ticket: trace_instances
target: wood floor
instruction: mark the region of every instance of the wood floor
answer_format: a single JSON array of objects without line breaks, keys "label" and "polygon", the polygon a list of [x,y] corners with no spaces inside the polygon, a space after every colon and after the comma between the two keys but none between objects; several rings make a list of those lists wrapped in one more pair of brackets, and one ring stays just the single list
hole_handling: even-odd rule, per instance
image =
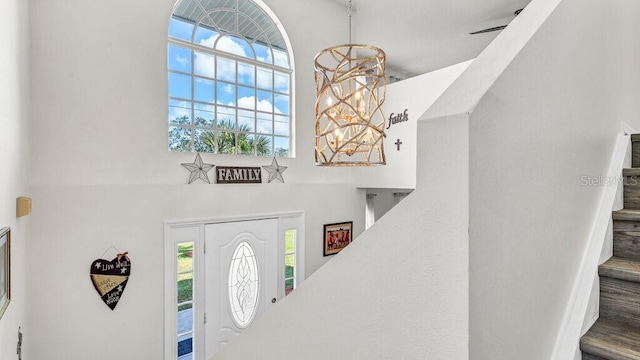
[{"label": "wood floor", "polygon": [[580,345],[583,360],[640,360],[640,135],[632,135],[632,169],[623,170],[624,182],[624,209],[613,212],[613,256],[599,267],[600,285],[600,317],[588,332],[581,338]]}]

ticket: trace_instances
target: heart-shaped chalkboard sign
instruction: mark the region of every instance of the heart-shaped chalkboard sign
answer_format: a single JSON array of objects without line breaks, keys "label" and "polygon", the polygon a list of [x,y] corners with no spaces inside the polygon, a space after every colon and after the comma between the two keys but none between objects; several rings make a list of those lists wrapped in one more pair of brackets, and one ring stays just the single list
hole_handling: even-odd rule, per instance
[{"label": "heart-shaped chalkboard sign", "polygon": [[90,274],[91,280],[97,292],[108,307],[112,310],[114,310],[122,295],[127,284],[131,271],[131,262],[126,252],[117,255],[117,257],[110,261],[103,259],[94,260],[91,265]]}]

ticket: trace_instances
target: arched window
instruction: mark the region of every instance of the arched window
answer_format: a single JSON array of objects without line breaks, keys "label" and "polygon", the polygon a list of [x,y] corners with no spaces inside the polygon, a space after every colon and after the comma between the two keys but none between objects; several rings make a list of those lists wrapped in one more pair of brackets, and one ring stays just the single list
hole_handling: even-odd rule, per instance
[{"label": "arched window", "polygon": [[193,151],[223,154],[240,154],[270,156],[292,156],[292,79],[293,69],[291,55],[282,32],[274,20],[262,7],[252,0],[179,0],[175,7],[169,23],[168,39],[168,146],[170,151]]}]

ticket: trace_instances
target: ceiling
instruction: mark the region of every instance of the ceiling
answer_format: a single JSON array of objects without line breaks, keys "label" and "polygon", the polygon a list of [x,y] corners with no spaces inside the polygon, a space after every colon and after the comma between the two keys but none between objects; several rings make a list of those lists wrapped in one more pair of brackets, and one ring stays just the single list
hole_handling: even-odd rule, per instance
[{"label": "ceiling", "polygon": [[[470,36],[470,32],[507,24],[515,18],[514,11],[525,7],[531,0],[352,0],[352,42],[377,46],[387,53],[387,66],[391,73],[397,73],[399,78],[405,78],[438,69],[474,58],[501,32],[499,31]],[[325,0],[339,3],[345,7],[345,21],[348,21],[347,12],[348,0]]]}]

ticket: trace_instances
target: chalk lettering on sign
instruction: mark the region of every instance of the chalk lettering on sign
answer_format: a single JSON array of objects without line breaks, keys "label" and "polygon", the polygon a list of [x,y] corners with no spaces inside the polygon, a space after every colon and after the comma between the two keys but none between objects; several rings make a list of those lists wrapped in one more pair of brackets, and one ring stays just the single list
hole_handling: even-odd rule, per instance
[{"label": "chalk lettering on sign", "polygon": [[408,113],[408,109],[405,109],[403,113],[397,113],[399,114],[392,113],[390,114],[389,121],[387,128],[388,129],[390,128],[392,124],[396,124],[401,122],[405,122],[409,120]]},{"label": "chalk lettering on sign", "polygon": [[113,294],[108,294],[108,297],[106,301],[107,305],[114,303],[119,301],[120,297],[118,294],[119,293],[111,293]]},{"label": "chalk lettering on sign", "polygon": [[112,283],[111,279],[106,279],[101,281],[97,284],[101,287],[107,285],[111,285],[113,282]]}]

